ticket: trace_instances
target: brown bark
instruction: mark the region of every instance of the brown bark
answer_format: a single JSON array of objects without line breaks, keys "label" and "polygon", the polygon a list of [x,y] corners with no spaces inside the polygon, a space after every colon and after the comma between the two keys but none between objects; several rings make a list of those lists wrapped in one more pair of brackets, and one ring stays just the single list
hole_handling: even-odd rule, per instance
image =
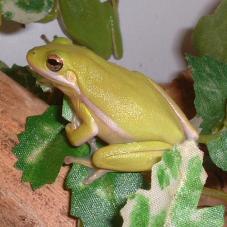
[{"label": "brown bark", "polygon": [[63,182],[68,170],[67,168],[62,168],[61,173],[54,184],[45,186],[40,189],[33,191],[28,183],[21,183],[21,171],[17,170],[14,166],[16,159],[11,150],[18,142],[16,135],[24,130],[25,121],[27,116],[40,114],[47,108],[46,104],[34,96],[1,72],[0,73],[0,156],[0,226],[7,227],[20,227],[37,226],[41,227],[48,226],[75,226],[75,219],[69,217],[69,192],[63,189]]}]

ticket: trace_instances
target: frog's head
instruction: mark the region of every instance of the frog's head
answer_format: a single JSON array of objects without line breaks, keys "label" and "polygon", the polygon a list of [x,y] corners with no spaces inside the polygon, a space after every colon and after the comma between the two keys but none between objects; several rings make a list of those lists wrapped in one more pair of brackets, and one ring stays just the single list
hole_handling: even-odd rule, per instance
[{"label": "frog's head", "polygon": [[33,48],[27,54],[27,60],[32,70],[36,72],[43,77],[52,85],[59,88],[59,89],[64,90],[64,93],[70,93],[72,90],[79,94],[80,92],[77,82],[75,60],[75,48],[79,48],[79,53],[81,48],[74,46],[69,39],[63,38],[56,38],[52,41],[45,45]]}]

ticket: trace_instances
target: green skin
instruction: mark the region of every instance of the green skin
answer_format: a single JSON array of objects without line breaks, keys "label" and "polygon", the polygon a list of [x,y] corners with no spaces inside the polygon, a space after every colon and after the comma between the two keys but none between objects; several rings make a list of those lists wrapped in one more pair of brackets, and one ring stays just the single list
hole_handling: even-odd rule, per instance
[{"label": "green skin", "polygon": [[[106,61],[96,55],[88,49],[74,45],[67,38],[58,38],[53,41],[43,46],[34,48],[28,52],[27,57],[28,62],[32,69],[45,78],[49,83],[58,88],[69,97],[75,112],[75,121],[66,126],[66,132],[69,140],[73,145],[78,146],[91,140],[94,136],[98,136],[110,145],[101,148],[96,151],[93,156],[92,161],[95,166],[99,168],[120,171],[128,171],[133,172],[150,170],[153,164],[159,161],[164,150],[169,149],[175,144],[180,143],[187,138],[192,139],[197,139],[197,133],[180,109],[162,89],[150,79],[140,73],[130,71],[124,68]],[[53,58],[53,56],[58,58],[62,63],[62,68],[53,70],[54,61],[47,63],[48,59]]]}]

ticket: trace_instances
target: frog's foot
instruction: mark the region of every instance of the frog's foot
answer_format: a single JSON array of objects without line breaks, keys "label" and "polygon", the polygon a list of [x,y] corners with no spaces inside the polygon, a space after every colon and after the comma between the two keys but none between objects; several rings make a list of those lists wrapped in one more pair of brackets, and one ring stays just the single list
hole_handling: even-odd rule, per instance
[{"label": "frog's foot", "polygon": [[88,167],[92,169],[95,169],[92,174],[82,182],[86,185],[93,183],[93,182],[101,177],[107,173],[111,171],[110,170],[100,169],[96,169],[95,168],[91,161],[89,160],[77,158],[70,156],[66,156],[64,160],[64,163],[67,164],[77,163]]},{"label": "frog's foot", "polygon": [[90,168],[95,168],[91,161],[86,159],[77,158],[72,156],[66,156],[64,159],[64,163],[67,165],[74,163],[76,163],[86,166]]},{"label": "frog's foot", "polygon": [[92,161],[96,167],[96,168],[105,169],[124,172],[138,172],[151,170],[152,165],[160,160],[164,151],[172,148],[172,145],[164,142],[156,141],[145,141],[143,142],[135,142],[124,144],[113,144],[103,147],[99,149],[93,154]]},{"label": "frog's foot", "polygon": [[98,148],[96,141],[96,138],[93,138],[89,140],[88,143],[90,146],[91,150],[91,154],[92,154],[99,149]]},{"label": "frog's foot", "polygon": [[82,182],[86,185],[88,185],[92,183],[96,180],[103,176],[104,175],[109,172],[113,172],[112,171],[103,169],[98,169],[93,172],[95,173],[93,173],[87,178]]}]

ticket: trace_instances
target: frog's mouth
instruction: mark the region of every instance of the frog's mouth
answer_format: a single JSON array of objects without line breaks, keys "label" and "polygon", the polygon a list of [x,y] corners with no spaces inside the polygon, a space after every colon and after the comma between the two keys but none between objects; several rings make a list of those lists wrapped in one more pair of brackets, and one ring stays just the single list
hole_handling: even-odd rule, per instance
[{"label": "frog's mouth", "polygon": [[51,82],[50,83],[59,88],[60,88],[64,87],[73,89],[78,95],[81,94],[81,92],[77,85],[76,87],[75,81],[74,83],[70,78],[70,76],[68,79],[64,76],[60,74],[58,74],[49,70],[48,71],[46,70],[40,69],[38,68],[28,60],[29,66],[31,70],[37,73],[42,77],[43,77],[47,80]]}]

